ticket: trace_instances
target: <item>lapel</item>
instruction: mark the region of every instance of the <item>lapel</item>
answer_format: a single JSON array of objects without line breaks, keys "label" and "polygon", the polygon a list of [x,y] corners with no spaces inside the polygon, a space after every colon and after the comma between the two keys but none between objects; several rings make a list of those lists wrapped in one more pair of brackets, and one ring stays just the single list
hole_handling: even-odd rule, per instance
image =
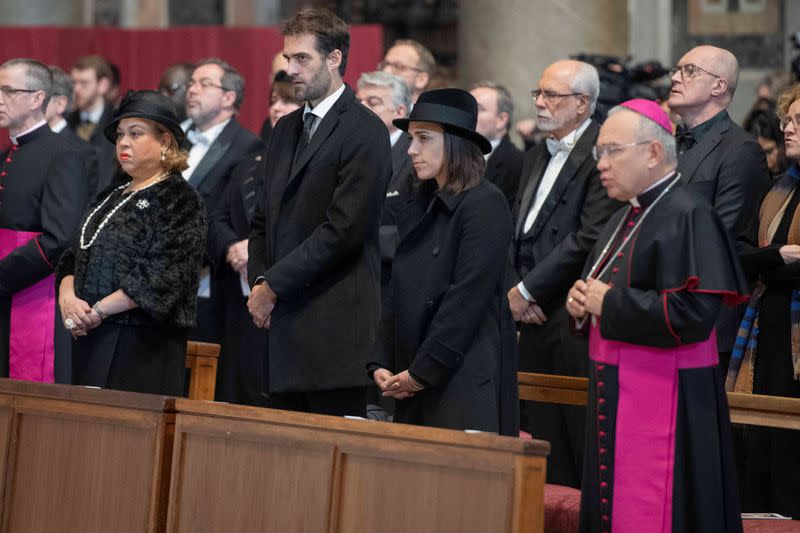
[{"label": "lapel", "polygon": [[434,211],[439,203],[442,209],[451,214],[457,209],[468,190],[457,193],[435,190],[435,185],[431,179],[421,185],[406,207],[399,214],[397,220],[398,230],[400,237],[400,245],[412,236],[428,226],[433,220]]},{"label": "lapel", "polygon": [[716,147],[719,144],[730,127],[732,122],[729,116],[726,115],[724,119],[720,121],[709,130],[698,143],[679,157],[678,169],[682,175],[682,179],[684,183],[690,183],[694,174],[702,162]]},{"label": "lapel", "polygon": [[403,133],[392,148],[391,152],[392,160],[392,176],[388,188],[388,192],[399,191],[405,187],[403,182],[406,178],[411,161],[407,153],[410,142],[408,136]]},{"label": "lapel", "polygon": [[496,180],[503,173],[501,172],[506,160],[505,154],[507,147],[507,143],[511,143],[508,135],[505,135],[497,147],[487,161],[485,173],[485,178],[489,181],[497,185]]},{"label": "lapel", "polygon": [[235,118],[231,118],[230,122],[228,123],[209,148],[190,178],[189,183],[198,189],[213,168],[227,152],[233,143],[233,139],[238,125]]},{"label": "lapel", "polygon": [[530,209],[534,191],[538,190],[538,185],[550,160],[551,157],[545,144],[542,143],[532,149],[536,151],[533,156],[534,161],[526,187],[523,194],[517,219],[516,231],[516,235],[520,234],[526,217]]},{"label": "lapel", "polygon": [[[110,123],[113,117],[114,106],[109,103],[105,103],[102,115],[93,132],[90,140],[94,144],[102,143],[105,144],[109,141],[105,138],[104,129]],[[78,120],[80,116],[78,113]]]},{"label": "lapel", "polygon": [[[345,90],[331,109],[327,112],[314,133],[309,143],[300,155],[296,165],[291,169],[291,174],[286,185],[288,187],[298,177],[300,173],[307,165],[315,154],[322,146],[328,138],[335,130],[339,123],[339,115],[348,108],[350,103],[355,97],[354,93],[349,86],[345,86]],[[300,120],[302,123],[302,114]]]},{"label": "lapel", "polygon": [[[526,238],[536,238],[555,209],[569,184],[576,176],[578,170],[584,162],[590,155],[592,147],[595,143],[600,127],[593,119],[570,153],[558,175],[534,222],[529,231],[521,237]],[[521,230],[524,219],[527,215],[529,209],[525,209],[524,216],[521,212],[518,222],[518,235]]]},{"label": "lapel", "polygon": [[[264,189],[267,193],[267,200],[269,207],[270,228],[273,233],[273,243],[282,204],[283,195],[292,172],[292,164],[296,147],[302,132],[303,123],[302,119],[303,107],[280,119],[272,133],[273,141],[269,143],[270,147],[277,147],[277,152],[269,151],[266,157],[272,162],[269,169],[265,173],[265,182]],[[275,138],[285,139],[285,142],[274,142]]]},{"label": "lapel", "polygon": [[240,188],[241,202],[248,221],[252,221],[252,214],[260,196],[261,184],[263,181],[265,166],[265,154],[262,150],[253,159]]}]

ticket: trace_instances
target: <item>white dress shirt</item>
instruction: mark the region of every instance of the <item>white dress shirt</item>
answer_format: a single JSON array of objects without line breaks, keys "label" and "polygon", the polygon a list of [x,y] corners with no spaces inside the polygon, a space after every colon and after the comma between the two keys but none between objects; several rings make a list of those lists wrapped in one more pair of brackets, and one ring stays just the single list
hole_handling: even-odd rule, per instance
[{"label": "white dress shirt", "polygon": [[102,116],[105,106],[101,104],[96,109],[89,111],[80,111],[79,115],[82,122],[90,122],[94,124],[98,124]]},{"label": "white dress shirt", "polygon": [[400,138],[405,132],[402,130],[398,129],[392,132],[391,132],[389,136],[390,140],[390,145],[393,149],[394,146]]},{"label": "white dress shirt", "polygon": [[187,180],[189,180],[211,146],[231,119],[230,118],[209,128],[204,133],[197,129],[186,131],[192,126],[191,118],[184,121],[181,126],[187,134],[187,138],[192,144],[187,162],[188,168],[182,172],[182,176]]},{"label": "white dress shirt", "polygon": [[[527,232],[532,227],[539,212],[576,143],[591,123],[591,118],[587,118],[580,126],[559,140],[547,139],[548,149],[552,155],[539,184],[534,201],[525,219],[522,232]],[[527,290],[522,281],[516,286],[525,299],[529,301],[535,301]]]},{"label": "white dress shirt", "polygon": [[343,83],[338,89],[318,104],[312,108],[307,101],[303,113],[304,122],[308,113],[311,113],[318,117],[310,132],[309,140],[312,138],[323,118],[336,102],[343,93],[345,89],[345,85]]},{"label": "white dress shirt", "polygon": [[67,123],[65,119],[62,118],[56,125],[51,127],[51,130],[56,133],[60,133],[61,132],[67,127]]},{"label": "white dress shirt", "polygon": [[484,154],[484,158],[487,162],[501,142],[502,138],[501,139],[491,140],[490,141],[491,146],[491,150],[488,154]]}]

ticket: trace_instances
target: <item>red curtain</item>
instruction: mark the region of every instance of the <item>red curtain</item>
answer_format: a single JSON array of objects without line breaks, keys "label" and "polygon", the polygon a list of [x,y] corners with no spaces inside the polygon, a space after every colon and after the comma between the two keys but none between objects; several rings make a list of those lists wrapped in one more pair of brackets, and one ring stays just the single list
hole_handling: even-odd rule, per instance
[{"label": "red curtain", "polygon": [[[59,65],[68,72],[71,65],[79,56],[98,53],[120,67],[122,78],[121,82],[122,94],[128,89],[156,88],[161,72],[169,65],[180,62],[193,62],[206,57],[219,57],[231,63],[246,79],[246,94],[239,119],[250,130],[257,134],[266,115],[272,58],[282,47],[282,37],[276,27],[245,28],[213,27],[191,27],[162,30],[127,30],[103,28],[25,27],[0,27],[0,62],[17,57],[32,57],[45,63]],[[382,27],[376,25],[351,26],[351,46],[345,81],[353,87],[362,72],[374,70],[383,53]],[[7,145],[7,135],[0,136],[0,145]]]}]

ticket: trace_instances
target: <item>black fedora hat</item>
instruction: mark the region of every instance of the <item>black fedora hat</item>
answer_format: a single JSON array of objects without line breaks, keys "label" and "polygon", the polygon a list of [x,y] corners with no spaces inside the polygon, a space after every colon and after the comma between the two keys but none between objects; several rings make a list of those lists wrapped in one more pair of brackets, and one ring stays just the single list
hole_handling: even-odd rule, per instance
[{"label": "black fedora hat", "polygon": [[111,122],[104,128],[104,135],[111,143],[116,143],[118,122],[128,118],[144,118],[158,123],[167,128],[175,138],[179,147],[183,142],[185,135],[178,121],[175,108],[170,99],[158,91],[150,90],[142,90],[138,91],[129,91],[115,110]]},{"label": "black fedora hat", "polygon": [[470,93],[460,89],[452,88],[447,88],[428,91],[422,94],[414,105],[408,118],[393,119],[393,124],[404,131],[408,131],[409,122],[416,121],[437,123],[443,126],[446,132],[465,138],[477,144],[484,154],[490,153],[492,148],[490,142],[483,136],[475,131],[478,113],[477,101]]}]

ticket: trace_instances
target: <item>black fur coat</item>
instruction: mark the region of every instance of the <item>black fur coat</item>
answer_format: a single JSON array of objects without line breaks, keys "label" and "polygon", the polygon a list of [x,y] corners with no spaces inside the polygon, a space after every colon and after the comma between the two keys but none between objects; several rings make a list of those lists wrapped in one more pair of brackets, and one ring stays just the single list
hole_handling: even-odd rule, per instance
[{"label": "black fur coat", "polygon": [[[80,249],[80,234],[76,237],[74,245],[62,255],[57,268],[56,282],[58,287],[65,276],[73,274],[76,295],[91,305],[120,288],[138,304],[140,308],[110,316],[108,322],[124,325],[151,325],[155,323],[177,327],[190,327],[195,324],[196,300],[201,262],[204,253],[207,224],[205,208],[199,195],[179,173],[174,173],[162,181],[139,191],[110,217],[91,246],[85,250]],[[100,193],[84,215],[81,226],[84,233],[84,242],[89,242],[108,213],[123,200],[122,190],[115,189],[118,183]],[[107,198],[107,202],[86,222],[87,216]]]}]

